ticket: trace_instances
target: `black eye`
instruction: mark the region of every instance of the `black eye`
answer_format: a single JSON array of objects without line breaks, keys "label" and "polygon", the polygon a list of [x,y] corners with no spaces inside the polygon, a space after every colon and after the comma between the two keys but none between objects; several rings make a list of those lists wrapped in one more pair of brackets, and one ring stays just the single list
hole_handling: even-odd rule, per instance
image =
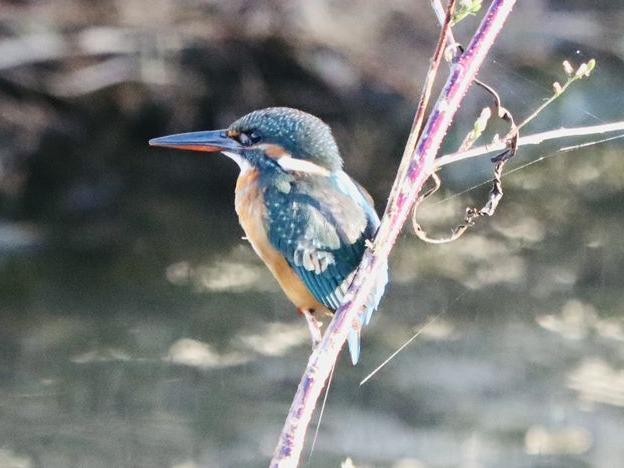
[{"label": "black eye", "polygon": [[238,137],[239,142],[244,146],[249,146],[256,143],[260,140],[260,137],[256,133],[252,131],[253,132],[244,133],[240,133]]}]

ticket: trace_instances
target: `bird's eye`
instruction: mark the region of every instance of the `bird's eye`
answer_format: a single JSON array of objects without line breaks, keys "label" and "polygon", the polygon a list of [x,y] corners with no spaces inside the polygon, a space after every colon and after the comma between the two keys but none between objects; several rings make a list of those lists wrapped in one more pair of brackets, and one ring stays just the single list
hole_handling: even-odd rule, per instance
[{"label": "bird's eye", "polygon": [[244,146],[249,146],[256,143],[260,140],[260,137],[256,133],[252,131],[253,132],[243,133],[242,132],[238,135],[238,139],[240,143]]}]

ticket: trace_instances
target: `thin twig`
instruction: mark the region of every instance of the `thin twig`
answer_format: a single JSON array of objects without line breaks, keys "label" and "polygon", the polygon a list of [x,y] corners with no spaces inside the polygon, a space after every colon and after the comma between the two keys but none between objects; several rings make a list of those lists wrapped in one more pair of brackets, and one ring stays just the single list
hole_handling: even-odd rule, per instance
[{"label": "thin twig", "polygon": [[412,342],[423,333],[425,329],[439,318],[445,311],[441,311],[434,316],[424,325],[420,328],[407,340],[380,364],[363,379],[361,381],[359,385],[362,386],[367,382],[385,366],[396,356]]},{"label": "thin twig", "polygon": [[[624,139],[624,134],[620,134],[618,135],[598,140],[594,140],[584,143],[560,148],[514,168],[502,174],[501,178],[504,178],[538,163],[539,163],[556,156],[560,153],[573,151],[581,148],[585,148],[604,143],[617,140]],[[435,202],[433,205],[438,205],[459,197],[476,189],[491,183],[494,179],[488,179],[465,189],[461,191],[448,196],[441,200]]]},{"label": "thin twig", "polygon": [[533,120],[546,108],[563,95],[568,88],[576,81],[583,78],[589,77],[596,64],[595,59],[591,59],[587,63],[583,63],[575,70],[566,59],[563,63],[563,68],[567,75],[567,81],[562,85],[557,82],[553,83],[554,94],[546,100],[531,114],[518,125],[518,129],[521,129]]},{"label": "thin twig", "polygon": [[[440,26],[444,25],[446,21],[446,11],[443,6],[440,0],[431,0],[431,4]],[[448,45],[454,46],[458,44],[454,37],[453,30],[449,28],[447,39]]]},{"label": "thin twig", "polygon": [[494,0],[464,53],[452,66],[450,74],[440,96],[431,112],[402,179],[398,184],[392,207],[386,210],[372,247],[366,250],[359,267],[341,305],[328,327],[321,342],[311,355],[292,403],[271,462],[271,467],[292,468],[297,466],[310,420],[320,394],[350,331],[360,323],[360,317],[364,312],[367,299],[376,286],[380,271],[387,263],[388,256],[405,222],[418,195],[433,169],[435,157],[461,102],[513,7],[515,0]]},{"label": "thin twig", "polygon": [[[607,124],[572,128],[562,128],[538,133],[521,137],[518,140],[518,146],[536,145],[549,140],[592,135],[608,133],[619,131],[624,131],[624,121],[620,121]],[[435,164],[436,169],[454,163],[476,157],[503,150],[507,146],[503,140],[492,144],[480,146],[464,152],[460,152],[444,155],[436,159]]]},{"label": "thin twig", "polygon": [[441,30],[426,78],[408,138],[397,174],[387,202],[387,209],[393,207],[398,190],[399,182],[403,179],[408,168],[410,157],[414,150],[420,134],[426,110],[428,105],[435,80],[444,52],[445,46],[452,36],[452,32],[450,26],[456,0],[450,0],[446,10],[441,20]]}]

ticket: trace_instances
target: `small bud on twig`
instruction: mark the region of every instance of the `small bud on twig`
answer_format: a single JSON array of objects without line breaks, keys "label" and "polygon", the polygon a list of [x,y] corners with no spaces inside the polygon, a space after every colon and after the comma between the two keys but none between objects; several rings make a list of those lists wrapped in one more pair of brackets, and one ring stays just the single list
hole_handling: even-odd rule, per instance
[{"label": "small bud on twig", "polygon": [[580,78],[589,77],[591,73],[591,72],[595,67],[596,63],[595,59],[591,59],[590,61],[586,63],[582,63],[576,71],[575,76],[575,78]]},{"label": "small bud on twig", "polygon": [[455,11],[452,22],[454,25],[461,21],[470,15],[474,15],[481,9],[482,5],[482,0],[459,0],[456,6]]},{"label": "small bud on twig", "polygon": [[575,76],[576,78],[580,78],[586,75],[587,71],[588,68],[586,63],[582,63],[577,70],[576,69]]},{"label": "small bud on twig", "polygon": [[488,106],[482,110],[482,111],[478,119],[475,121],[474,128],[475,131],[480,134],[486,129],[488,122],[491,116],[491,110]]},{"label": "small bud on twig", "polygon": [[553,89],[556,96],[560,95],[563,91],[563,89],[560,83],[558,82],[554,82],[552,86],[553,86]]}]

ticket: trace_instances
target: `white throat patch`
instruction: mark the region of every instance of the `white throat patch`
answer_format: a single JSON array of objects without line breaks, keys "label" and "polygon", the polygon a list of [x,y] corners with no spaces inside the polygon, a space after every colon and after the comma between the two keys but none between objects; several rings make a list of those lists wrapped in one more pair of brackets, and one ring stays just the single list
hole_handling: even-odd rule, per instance
[{"label": "white throat patch", "polygon": [[244,173],[248,171],[251,167],[249,163],[245,158],[238,154],[234,152],[224,151],[222,151],[222,153],[231,159],[236,162],[240,169],[241,173]]}]

